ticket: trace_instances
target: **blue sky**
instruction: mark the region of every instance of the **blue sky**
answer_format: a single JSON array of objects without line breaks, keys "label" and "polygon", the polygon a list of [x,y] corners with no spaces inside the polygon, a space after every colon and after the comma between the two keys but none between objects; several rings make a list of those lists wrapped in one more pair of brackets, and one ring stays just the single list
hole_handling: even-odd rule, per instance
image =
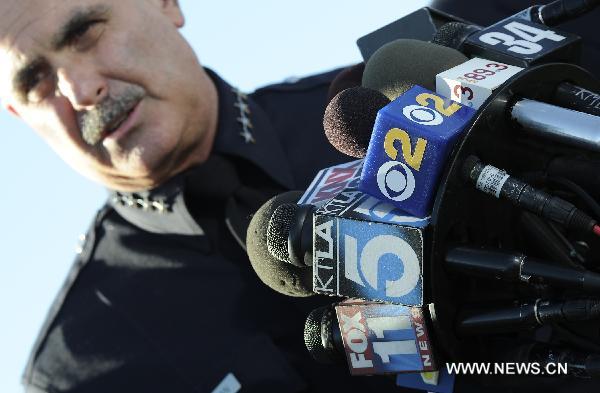
[{"label": "blue sky", "polygon": [[[102,187],[82,178],[58,158],[34,133],[4,111],[0,111],[0,176],[4,179],[0,193],[1,224],[0,229],[0,309],[2,316],[0,327],[0,393],[21,392],[19,379],[30,349],[49,306],[60,287],[73,260],[79,235],[85,233],[94,213],[107,196]],[[258,86],[292,77],[324,71],[362,60],[355,44],[356,39],[428,3],[420,0],[410,1],[375,0],[368,2],[354,0],[340,1],[308,0],[297,2],[258,0],[250,2],[180,0],[188,21],[182,32],[192,44],[202,63],[218,72],[225,80],[244,91],[251,91]]]}]

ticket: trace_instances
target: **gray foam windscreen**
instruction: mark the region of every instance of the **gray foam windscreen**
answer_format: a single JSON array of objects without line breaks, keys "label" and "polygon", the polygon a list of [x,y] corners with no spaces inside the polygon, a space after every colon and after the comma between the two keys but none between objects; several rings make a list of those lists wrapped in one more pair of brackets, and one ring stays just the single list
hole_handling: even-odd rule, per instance
[{"label": "gray foam windscreen", "polygon": [[366,65],[362,82],[363,87],[378,90],[392,100],[400,96],[415,85],[420,86],[435,92],[435,75],[468,61],[467,57],[457,50],[428,42],[408,39],[399,39],[383,46],[375,52]]},{"label": "gray foam windscreen", "polygon": [[314,295],[312,288],[312,271],[311,267],[301,268],[278,260],[268,251],[267,234],[269,222],[276,208],[285,203],[295,203],[301,197],[302,193],[298,191],[291,191],[274,197],[265,203],[254,215],[248,228],[246,243],[248,256],[255,271],[263,283],[276,291],[288,296],[303,297]]}]

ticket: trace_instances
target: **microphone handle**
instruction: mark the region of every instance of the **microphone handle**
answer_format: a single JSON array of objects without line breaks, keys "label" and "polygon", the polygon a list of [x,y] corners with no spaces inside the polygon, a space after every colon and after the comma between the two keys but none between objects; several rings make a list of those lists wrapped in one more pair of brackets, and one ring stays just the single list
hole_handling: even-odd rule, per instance
[{"label": "microphone handle", "polygon": [[486,312],[472,313],[465,314],[459,322],[456,327],[458,334],[464,336],[483,334],[493,334],[532,329],[540,325],[536,319],[536,304],[526,304],[511,308],[492,310]]},{"label": "microphone handle", "polygon": [[[534,343],[525,345],[506,351],[512,353],[517,362],[524,362],[528,363],[535,362],[546,369],[558,370],[556,367],[563,365],[567,365],[567,375],[579,378],[596,378],[600,377],[600,355],[583,353],[561,348],[557,348],[541,343]],[[553,368],[546,368],[551,364]]]},{"label": "microphone handle", "polygon": [[600,94],[585,89],[567,82],[559,84],[555,93],[554,99],[558,105],[572,109],[581,112],[596,116],[600,116]]},{"label": "microphone handle", "polygon": [[596,151],[600,151],[600,133],[597,132],[600,128],[600,117],[584,113],[537,101],[526,99],[522,99],[515,103],[510,112],[513,119],[525,130],[536,135],[561,142],[573,146]]},{"label": "microphone handle", "polygon": [[461,335],[490,334],[510,332],[524,330],[530,330],[542,325],[553,322],[563,322],[584,321],[598,318],[600,314],[600,301],[588,299],[578,300],[571,300],[563,302],[547,301],[539,299],[532,303],[525,303],[512,307],[508,307],[483,311],[479,310],[473,311],[467,311],[461,315],[461,318],[457,324],[457,330]]},{"label": "microphone handle", "polygon": [[512,282],[523,282],[529,284],[543,284],[572,289],[593,294],[600,294],[600,274],[587,271],[579,271],[572,269],[555,266],[523,255],[465,247],[457,247],[448,251],[446,255],[446,265],[453,270],[476,275],[506,280]]},{"label": "microphone handle", "polygon": [[578,17],[595,9],[600,3],[598,0],[557,0],[553,2],[539,7],[537,15],[539,19],[539,21],[547,26],[554,26]]}]

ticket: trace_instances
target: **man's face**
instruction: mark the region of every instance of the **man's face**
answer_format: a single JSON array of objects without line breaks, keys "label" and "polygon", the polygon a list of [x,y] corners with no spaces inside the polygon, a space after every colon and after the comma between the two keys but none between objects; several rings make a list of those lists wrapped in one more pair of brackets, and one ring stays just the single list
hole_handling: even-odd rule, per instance
[{"label": "man's face", "polygon": [[203,161],[208,154],[216,126],[217,100],[215,87],[200,65],[192,50],[177,30],[184,22],[176,0],[1,0],[0,5],[0,96],[8,110],[19,116],[42,136],[62,158],[81,173],[114,189],[134,190],[152,187],[192,164]]}]

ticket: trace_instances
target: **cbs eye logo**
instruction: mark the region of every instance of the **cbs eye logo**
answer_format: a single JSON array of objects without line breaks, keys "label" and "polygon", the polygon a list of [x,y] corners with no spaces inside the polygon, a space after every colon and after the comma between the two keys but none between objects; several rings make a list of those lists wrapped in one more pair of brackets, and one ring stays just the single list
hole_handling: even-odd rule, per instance
[{"label": "cbs eye logo", "polygon": [[444,120],[441,114],[435,110],[430,108],[418,105],[412,105],[404,108],[403,113],[406,118],[418,124],[430,126],[436,126],[442,124]]},{"label": "cbs eye logo", "polygon": [[389,161],[380,168],[377,175],[377,183],[381,192],[389,199],[395,201],[404,201],[411,197],[414,192],[416,184],[414,175],[408,166],[401,162],[395,161]]},{"label": "cbs eye logo", "polygon": [[[400,202],[409,199],[414,193],[416,186],[415,176],[413,170],[417,172],[420,170],[427,147],[428,139],[418,138],[413,148],[411,137],[406,131],[399,128],[391,128],[384,138],[384,149],[387,155],[392,161],[387,162],[380,167],[377,174],[377,182],[379,189],[384,196],[390,200]],[[403,110],[403,115],[413,123],[426,126],[437,126],[443,124],[445,117],[452,117],[462,106],[454,102],[445,108],[444,98],[428,93],[422,93],[415,98],[418,105],[406,106]],[[400,143],[403,162],[397,160],[399,152],[395,145],[395,141]]]}]

